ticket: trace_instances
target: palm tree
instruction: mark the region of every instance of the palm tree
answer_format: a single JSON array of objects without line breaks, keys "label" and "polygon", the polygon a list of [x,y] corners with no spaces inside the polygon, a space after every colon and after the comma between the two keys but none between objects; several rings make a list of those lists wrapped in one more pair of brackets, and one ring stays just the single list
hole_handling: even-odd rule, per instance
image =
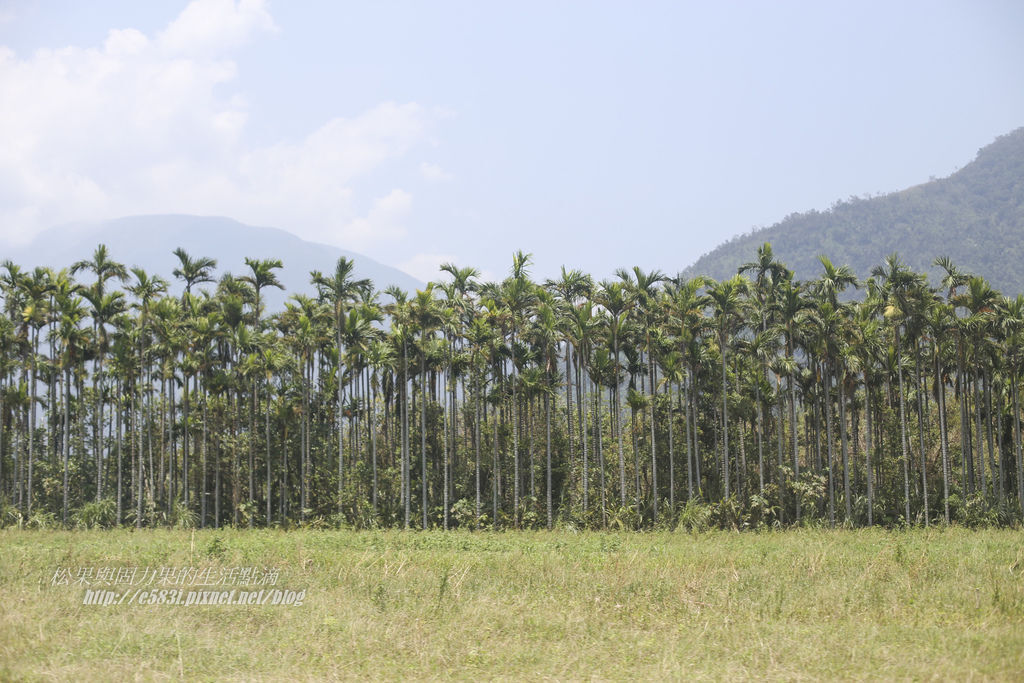
[{"label": "palm tree", "polygon": [[898,376],[900,420],[901,433],[900,437],[903,467],[904,484],[905,524],[911,524],[910,503],[909,465],[907,450],[907,434],[905,400],[902,364],[899,357],[901,353],[901,330],[906,324],[909,311],[909,297],[915,283],[914,274],[907,268],[895,253],[885,259],[884,265],[874,268],[871,274],[882,281],[882,294],[886,299],[885,318],[891,322],[894,338],[894,349]]},{"label": "palm tree", "polygon": [[182,297],[182,302],[184,306],[185,299],[191,292],[192,288],[197,284],[214,281],[213,272],[217,264],[217,260],[207,257],[201,257],[193,259],[184,249],[179,247],[173,253],[179,260],[179,266],[172,271],[172,275],[186,283]]},{"label": "palm tree", "polygon": [[[798,426],[795,376],[798,370],[796,358],[798,347],[802,336],[801,329],[813,326],[815,319],[813,302],[806,296],[804,286],[787,278],[781,282],[776,298],[773,311],[777,318],[779,330],[784,338],[785,356],[776,367],[785,372],[789,405],[792,463],[793,476],[798,482],[800,477],[800,466],[798,448]],[[782,397],[781,386],[777,384],[778,394],[777,406],[778,410],[778,435],[780,455],[780,470],[778,483],[781,496],[784,486],[781,459],[782,444],[785,440],[783,415],[785,402]],[[801,503],[798,498],[795,507],[795,519],[799,523],[801,515]]]},{"label": "palm tree", "polygon": [[[590,295],[593,288],[592,279],[581,271],[573,269],[568,271],[563,264],[558,280],[546,280],[545,287],[555,295],[560,305],[556,309],[559,328],[563,336],[565,377],[566,415],[568,450],[571,460],[575,455],[572,400],[573,392],[573,369],[578,365],[579,349],[572,341],[573,316],[577,305],[582,298]],[[585,430],[580,423],[580,438],[581,448],[585,437]],[[580,379],[575,385],[580,386]]]},{"label": "palm tree", "polygon": [[384,291],[393,298],[393,303],[388,306],[387,310],[392,319],[392,338],[396,346],[401,349],[401,374],[402,380],[400,396],[401,404],[402,497],[404,505],[404,528],[408,529],[410,525],[411,499],[411,482],[409,440],[408,391],[409,380],[408,375],[408,345],[411,335],[410,308],[406,292],[393,286]]},{"label": "palm tree", "polygon": [[376,410],[377,398],[379,383],[378,374],[394,364],[395,360],[392,348],[383,340],[376,339],[369,345],[367,360],[372,371],[371,382],[372,395],[370,401],[371,408],[370,412],[371,420],[370,428],[372,471],[372,487],[371,500],[374,512],[378,513],[378,465],[376,443],[376,430],[372,421]]},{"label": "palm tree", "polygon": [[48,321],[47,302],[48,296],[52,289],[52,274],[48,269],[36,267],[31,274],[21,279],[20,284],[24,294],[24,306],[21,311],[21,333],[27,343],[21,347],[26,355],[25,370],[28,374],[28,382],[27,409],[29,413],[27,435],[27,476],[27,515],[31,516],[34,488],[35,435],[38,397],[37,390],[38,368],[40,356],[39,341],[39,332]]},{"label": "palm tree", "polygon": [[100,500],[102,493],[102,465],[104,457],[102,445],[103,415],[103,386],[102,382],[103,364],[107,343],[106,325],[115,315],[123,310],[122,296],[119,291],[107,296],[106,285],[108,280],[115,279],[125,282],[128,278],[128,271],[124,265],[110,259],[107,247],[101,243],[95,250],[91,260],[81,260],[74,263],[71,268],[72,276],[83,269],[93,273],[97,280],[90,291],[86,289],[86,297],[93,306],[93,332],[99,347],[94,364],[93,385],[95,396],[95,420],[93,425],[94,451],[97,475],[96,500]]},{"label": "palm tree", "polygon": [[[254,293],[254,324],[256,332],[261,333],[263,326],[261,300],[261,291],[268,287],[285,288],[273,271],[284,267],[281,259],[254,259],[246,257],[245,262],[251,273],[240,278],[252,286]],[[253,495],[255,486],[254,477],[254,453],[255,439],[250,437],[249,448],[249,503],[250,507],[254,505]],[[259,381],[253,386],[252,397],[252,405],[255,409],[256,397],[259,392]],[[249,523],[250,529],[254,524],[254,510],[250,510]],[[262,373],[253,372],[253,380],[260,380]],[[269,492],[267,507],[269,523]],[[188,396],[188,389],[186,385],[185,395]],[[187,421],[187,401],[186,403],[186,423]],[[268,493],[269,491],[269,476],[268,478]]]},{"label": "palm tree", "polygon": [[632,291],[637,304],[644,335],[644,346],[647,358],[648,381],[651,391],[651,400],[649,401],[650,417],[651,478],[652,496],[652,521],[657,524],[658,512],[657,475],[657,457],[655,433],[654,400],[656,382],[655,375],[656,362],[652,340],[652,331],[657,323],[660,315],[659,304],[660,300],[657,285],[668,278],[660,271],[645,273],[641,268],[634,266],[632,275],[627,271],[621,270],[616,273]]},{"label": "palm tree", "polygon": [[511,407],[513,446],[512,453],[514,468],[513,499],[513,518],[515,526],[519,524],[519,444],[518,440],[520,421],[517,393],[517,367],[516,348],[518,332],[523,326],[527,310],[536,302],[535,286],[529,279],[528,269],[533,256],[518,250],[513,256],[511,276],[504,281],[501,294],[502,301],[508,313],[511,359]]},{"label": "palm tree", "polygon": [[1017,393],[1024,350],[1024,295],[1019,294],[1014,298],[1004,297],[1000,309],[1000,324],[1003,334],[1003,347],[1006,353],[1006,360],[1009,367],[1008,377],[1010,386],[1009,390],[1014,418],[1013,423],[1013,441],[1015,456],[1015,467],[1017,474],[1017,485],[1018,503],[1023,514],[1024,512],[1024,457],[1022,449],[1018,397]]},{"label": "palm tree", "polygon": [[498,348],[498,336],[487,317],[476,311],[466,332],[466,337],[472,351],[474,410],[474,447],[475,459],[474,478],[475,500],[475,525],[479,529],[482,502],[481,487],[481,422],[483,418],[482,404],[485,387],[484,373],[486,360],[485,350]]},{"label": "palm tree", "polygon": [[274,287],[283,290],[284,286],[273,271],[282,268],[284,263],[279,259],[253,259],[246,256],[245,261],[246,265],[250,270],[250,274],[240,278],[251,285],[255,295],[253,311],[256,329],[260,331],[262,314],[261,299],[261,291],[269,287]]},{"label": "palm tree", "polygon": [[558,341],[558,332],[553,298],[546,294],[541,297],[536,313],[535,334],[540,353],[539,361],[543,364],[543,381],[540,385],[543,398],[545,417],[546,451],[546,495],[547,527],[549,531],[553,528],[552,471],[551,412],[551,399],[557,377],[556,360],[556,348]]},{"label": "palm tree", "polygon": [[[839,422],[846,522],[852,522],[852,496],[849,472],[844,389],[846,378],[845,364],[842,362],[845,355],[844,337],[847,336],[848,326],[844,323],[848,316],[848,307],[839,304],[837,296],[850,286],[858,287],[857,279],[851,268],[845,265],[837,267],[826,256],[820,256],[819,260],[824,270],[823,274],[816,284],[819,295],[825,298],[832,310],[837,313],[839,326],[826,337],[826,367],[830,363],[837,380],[836,386],[839,409]],[[827,396],[829,385],[833,379],[827,368],[829,375],[826,379],[826,404],[830,417],[831,411]],[[829,467],[830,479],[832,472],[832,460],[830,455]],[[830,480],[830,496],[833,491]],[[827,342],[835,342],[835,347]],[[830,449],[832,444],[830,439],[829,443]]]},{"label": "palm tree", "polygon": [[[563,311],[563,333],[565,334],[568,357],[570,347],[575,350],[574,357],[577,380],[577,418],[580,435],[579,439],[582,446],[582,472],[581,476],[582,494],[582,508],[585,516],[589,505],[589,482],[588,431],[586,426],[585,393],[584,389],[585,379],[593,379],[589,363],[593,350],[598,327],[598,320],[595,316],[593,303],[585,299],[577,305],[568,305],[568,310]],[[567,392],[571,392],[568,379],[569,371],[567,366]],[[567,402],[567,412],[571,415],[571,409]],[[571,422],[568,431],[572,433]]]},{"label": "palm tree", "polygon": [[973,373],[974,399],[977,429],[977,457],[982,495],[986,498],[988,488],[982,442],[982,405],[980,385],[984,380],[985,357],[991,353],[989,341],[990,331],[999,297],[984,278],[972,276],[967,278],[966,290],[961,294],[954,296],[955,305],[968,309],[969,315],[962,323],[965,335],[971,339],[970,351],[976,360]]},{"label": "palm tree", "polygon": [[730,498],[729,456],[727,360],[727,351],[730,337],[743,313],[744,297],[748,289],[748,280],[738,275],[729,279],[712,284],[707,291],[713,307],[721,359],[721,372],[723,444],[722,474],[724,485],[724,498]]},{"label": "palm tree", "polygon": [[57,302],[61,313],[60,322],[57,333],[61,347],[60,366],[64,376],[64,409],[62,433],[63,437],[63,473],[62,488],[63,492],[62,523],[67,525],[69,502],[69,468],[71,441],[71,408],[72,376],[82,362],[90,341],[88,332],[79,326],[85,314],[82,298],[73,295]]},{"label": "palm tree", "polygon": [[340,511],[342,493],[344,482],[343,472],[344,450],[343,441],[344,424],[343,417],[344,393],[342,353],[343,346],[342,333],[344,329],[346,310],[359,299],[362,291],[373,288],[369,279],[355,279],[354,275],[355,267],[354,262],[346,257],[340,257],[336,263],[333,275],[325,276],[317,271],[311,272],[312,283],[316,285],[322,297],[332,306],[335,331],[335,338],[338,361],[336,368],[337,398],[336,407],[336,424],[338,443],[338,503]]},{"label": "palm tree", "polygon": [[629,304],[624,284],[620,282],[602,281],[596,301],[608,312],[608,324],[612,355],[611,359],[613,375],[612,379],[614,422],[614,431],[618,439],[618,453],[620,505],[624,507],[626,503],[625,470],[621,424],[620,379],[619,343],[623,328],[627,323],[629,312]]},{"label": "palm tree", "polygon": [[[873,406],[872,397],[872,388],[878,385],[880,378],[878,370],[878,358],[882,350],[881,325],[875,316],[878,300],[873,294],[869,293],[867,300],[856,307],[854,314],[852,338],[850,344],[850,351],[856,358],[861,371],[864,390],[864,410],[866,419],[865,474],[867,497],[867,525],[873,525],[874,495],[875,490],[872,459],[874,431],[872,427]],[[870,292],[876,292],[874,280],[868,282]]]},{"label": "palm tree", "polygon": [[768,317],[764,314],[770,310],[777,297],[777,291],[781,283],[792,280],[792,273],[780,262],[776,260],[770,243],[765,243],[757,250],[757,259],[740,266],[737,273],[741,275],[749,272],[754,273],[754,296],[758,303],[759,319],[758,331],[763,332],[767,331]]},{"label": "palm tree", "polygon": [[438,300],[433,296],[434,285],[429,282],[425,290],[417,290],[415,297],[411,303],[411,320],[419,332],[420,372],[420,405],[421,413],[420,420],[421,442],[421,497],[422,529],[427,529],[428,522],[427,435],[427,403],[428,399],[427,384],[427,358],[429,351],[429,345],[440,322],[440,309]]},{"label": "palm tree", "polygon": [[[147,343],[149,331],[147,326],[153,301],[158,297],[165,294],[168,286],[167,282],[158,276],[150,276],[141,268],[133,267],[132,271],[137,283],[128,287],[128,291],[137,299],[136,307],[139,311],[138,358],[138,365],[140,369],[150,367],[147,357]],[[185,422],[188,423],[188,404],[187,400],[188,388],[186,383],[185,392],[186,397],[185,408]],[[184,456],[187,470],[188,439],[186,437]],[[118,494],[118,521],[120,521],[120,509],[121,493],[119,489]],[[147,381],[146,386],[148,391],[152,383]],[[165,329],[169,329],[167,323],[165,318]],[[167,309],[165,306],[165,316]]]}]

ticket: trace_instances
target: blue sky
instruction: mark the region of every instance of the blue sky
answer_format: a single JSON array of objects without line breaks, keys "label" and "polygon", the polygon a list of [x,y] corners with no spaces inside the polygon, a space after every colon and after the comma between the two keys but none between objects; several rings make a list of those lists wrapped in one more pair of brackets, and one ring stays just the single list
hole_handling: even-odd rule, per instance
[{"label": "blue sky", "polygon": [[20,241],[53,224],[142,213],[173,212],[225,215],[358,251],[426,279],[447,259],[504,276],[516,248],[534,253],[536,277],[552,276],[563,263],[607,278],[616,267],[638,265],[674,273],[733,235],[846,197],[895,190],[949,174],[997,136],[1024,124],[1024,4],[1017,2],[749,2],[745,3],[453,2],[277,3],[257,0],[198,0],[194,2],[0,2],[0,128],[10,143],[0,147],[0,241]]}]

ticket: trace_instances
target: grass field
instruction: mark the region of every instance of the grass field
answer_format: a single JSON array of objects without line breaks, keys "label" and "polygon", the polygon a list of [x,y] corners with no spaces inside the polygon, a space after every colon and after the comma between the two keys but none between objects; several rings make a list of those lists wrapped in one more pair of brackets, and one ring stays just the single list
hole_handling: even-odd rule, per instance
[{"label": "grass field", "polygon": [[[453,533],[309,531],[0,531],[0,680],[230,679],[253,680],[478,678],[623,679],[703,678],[722,679],[1018,679],[1024,678],[1024,534],[1020,530],[800,531],[769,533]],[[279,569],[276,589],[306,590],[302,606],[82,604],[85,588],[74,584],[79,568],[139,568],[135,586],[115,585],[111,590],[138,590],[144,568],[177,567],[255,567]],[[59,568],[70,569],[69,585],[53,584]]]}]

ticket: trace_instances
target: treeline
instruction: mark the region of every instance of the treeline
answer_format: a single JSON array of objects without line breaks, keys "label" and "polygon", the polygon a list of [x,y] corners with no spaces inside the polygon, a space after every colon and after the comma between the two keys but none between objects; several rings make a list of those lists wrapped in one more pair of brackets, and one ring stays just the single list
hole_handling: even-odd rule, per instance
[{"label": "treeline", "polygon": [[215,277],[216,262],[177,250],[182,296],[169,296],[167,280],[114,261],[105,246],[64,270],[0,265],[0,518],[4,525],[353,526],[507,528],[574,526],[580,528],[645,528],[685,526],[1007,524],[1021,521],[1024,491],[1018,393],[1024,334],[1024,296],[1002,297],[983,277],[962,272],[946,258],[935,262],[946,274],[938,290],[892,255],[863,281],[822,256],[819,277],[799,282],[766,244],[734,277],[722,280],[673,278],[636,268],[599,282],[573,269],[541,284],[530,279],[530,257],[517,252],[506,280],[482,283],[475,269],[443,265],[438,281],[417,292],[377,291],[342,257],[331,273],[310,273],[318,296],[292,295],[281,312],[269,313],[263,304],[281,261],[246,259],[247,273]]}]

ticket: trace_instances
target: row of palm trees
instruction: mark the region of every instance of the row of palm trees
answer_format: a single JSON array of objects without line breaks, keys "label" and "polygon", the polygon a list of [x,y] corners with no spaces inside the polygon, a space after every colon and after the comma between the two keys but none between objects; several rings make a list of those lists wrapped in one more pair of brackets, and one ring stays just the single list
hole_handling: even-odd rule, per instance
[{"label": "row of palm trees", "polygon": [[798,281],[766,244],[733,278],[673,278],[636,268],[599,282],[573,269],[541,284],[530,279],[530,256],[517,252],[507,279],[484,283],[475,269],[443,265],[439,279],[419,291],[377,290],[342,257],[330,273],[310,273],[315,296],[293,294],[280,312],[267,313],[266,291],[279,287],[280,260],[246,259],[246,273],[215,278],[216,261],[176,250],[181,296],[171,296],[167,279],[115,262],[105,246],[65,270],[0,265],[0,499],[4,523],[209,526],[324,525],[517,528],[566,524],[593,528],[670,526],[708,517],[722,525],[1006,523],[1021,519],[1024,491],[1018,393],[1024,345],[1024,295],[1009,299],[945,259],[935,261],[944,274],[938,288],[891,255],[864,280],[823,257],[818,278]]}]

